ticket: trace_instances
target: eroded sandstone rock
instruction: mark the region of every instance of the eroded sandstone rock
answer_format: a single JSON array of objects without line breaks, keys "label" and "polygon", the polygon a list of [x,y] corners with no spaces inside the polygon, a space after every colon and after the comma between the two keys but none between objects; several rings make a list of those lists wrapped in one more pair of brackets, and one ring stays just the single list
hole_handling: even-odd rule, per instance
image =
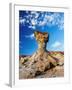
[{"label": "eroded sandstone rock", "polygon": [[[34,34],[36,39],[38,43],[38,50],[30,57],[25,57],[21,58],[20,63],[20,78],[33,78],[37,75],[43,73],[44,73],[44,71],[49,69],[53,67],[54,66],[55,66],[60,63],[61,64],[64,62],[57,62],[59,61],[54,58],[56,57],[54,57],[49,53],[48,52],[46,49],[46,45],[48,41],[49,37],[49,34],[45,32],[41,32],[35,31],[35,33]],[[60,61],[62,59],[61,57]]]}]

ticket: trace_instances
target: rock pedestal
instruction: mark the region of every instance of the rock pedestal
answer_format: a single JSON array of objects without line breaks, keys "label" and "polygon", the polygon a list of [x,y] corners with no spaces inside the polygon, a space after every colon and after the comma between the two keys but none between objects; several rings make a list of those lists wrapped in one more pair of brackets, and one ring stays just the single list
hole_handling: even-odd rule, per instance
[{"label": "rock pedestal", "polygon": [[[19,76],[21,76],[18,78],[33,78],[38,75],[43,74],[44,74],[45,71],[51,68],[56,66],[58,62],[53,56],[49,53],[48,52],[46,49],[46,45],[48,41],[49,37],[49,34],[45,32],[41,32],[35,31],[34,34],[36,39],[38,43],[38,49],[30,58],[29,56],[27,57],[22,58],[22,64],[20,61],[20,65],[21,69],[19,70],[20,74]],[[21,59],[20,60],[21,62]]]}]

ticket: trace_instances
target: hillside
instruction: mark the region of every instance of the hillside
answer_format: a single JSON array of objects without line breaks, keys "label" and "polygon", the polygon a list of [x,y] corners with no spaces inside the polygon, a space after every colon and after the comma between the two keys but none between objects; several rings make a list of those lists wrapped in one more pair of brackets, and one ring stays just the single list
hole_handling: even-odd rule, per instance
[{"label": "hillside", "polygon": [[[20,56],[19,60],[20,58],[19,63],[19,77],[20,79],[35,78],[43,78],[58,77],[63,77],[64,75],[64,52],[60,52],[52,51],[49,52],[48,50],[47,54],[48,53],[48,58],[47,56],[48,60],[47,61],[43,60],[45,61],[41,61],[41,59],[38,61],[37,59],[37,63],[34,59],[33,61],[34,55],[33,57],[31,56],[23,56],[25,55],[21,56]],[[45,55],[44,53],[44,56],[41,58],[45,58],[46,53]]]}]

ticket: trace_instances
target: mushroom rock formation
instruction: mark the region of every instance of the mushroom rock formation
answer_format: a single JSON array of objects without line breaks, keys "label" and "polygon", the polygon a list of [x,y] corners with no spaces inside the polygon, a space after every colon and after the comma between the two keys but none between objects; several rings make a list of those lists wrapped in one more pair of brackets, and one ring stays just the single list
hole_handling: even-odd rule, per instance
[{"label": "mushroom rock formation", "polygon": [[[35,76],[40,74],[43,73],[45,72],[43,71],[50,69],[52,67],[57,65],[57,61],[50,55],[46,49],[46,45],[49,39],[49,34],[45,32],[42,32],[36,31],[35,30],[34,35],[38,43],[38,50],[30,57],[26,58],[24,65],[22,66],[23,68],[22,67],[23,71],[22,69],[22,75],[20,76],[23,76],[19,78],[31,78],[35,77]],[[28,62],[27,60],[28,58]],[[20,73],[21,75],[21,72]]]},{"label": "mushroom rock formation", "polygon": [[48,33],[44,32],[40,32],[36,31],[34,34],[36,39],[38,43],[38,48],[37,52],[40,53],[47,51],[46,50],[46,45],[48,41],[49,35]]},{"label": "mushroom rock formation", "polygon": [[[48,38],[49,36],[48,33],[45,32],[39,32],[39,31],[36,31],[34,32],[34,35],[38,43],[38,50],[30,58],[27,58],[29,59],[27,63],[24,63],[24,66],[26,64],[26,67],[24,67],[24,70],[21,71],[24,71],[22,73],[24,73],[22,74],[24,76],[24,78],[30,78],[30,77],[34,77],[35,75],[37,75],[41,73],[44,72],[45,69],[47,68],[50,68],[49,61],[48,61],[48,52],[46,51],[46,45],[48,41]],[[23,62],[22,62],[23,63]],[[28,63],[28,64],[27,64]]]},{"label": "mushroom rock formation", "polygon": [[44,33],[36,31],[34,34],[36,39],[38,43],[38,50],[32,55],[31,59],[31,63],[33,63],[37,69],[37,71],[44,71],[47,64],[47,62],[49,66],[48,57],[48,52],[46,50],[46,45],[48,41],[48,33]]}]

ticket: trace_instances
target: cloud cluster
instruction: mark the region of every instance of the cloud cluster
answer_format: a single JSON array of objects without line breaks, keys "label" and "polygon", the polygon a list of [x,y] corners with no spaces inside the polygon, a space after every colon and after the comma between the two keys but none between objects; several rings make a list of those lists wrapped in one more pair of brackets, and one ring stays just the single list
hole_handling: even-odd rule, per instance
[{"label": "cloud cluster", "polygon": [[51,47],[56,48],[60,48],[62,46],[61,42],[57,41],[55,41],[51,46]]},{"label": "cloud cluster", "polygon": [[31,35],[25,35],[26,38],[34,39],[34,34],[29,34]]},{"label": "cloud cluster", "polygon": [[57,26],[59,30],[63,30],[64,26],[64,14],[62,13],[56,12],[52,13],[48,12],[43,12],[31,11],[30,14],[27,10],[26,14],[27,12],[27,15],[23,17],[20,17],[20,18],[19,22],[24,25],[24,24],[28,23],[30,25],[27,27],[34,29],[36,29],[36,26],[40,26],[38,27],[42,26],[40,27],[47,26],[49,27],[53,26]]}]

